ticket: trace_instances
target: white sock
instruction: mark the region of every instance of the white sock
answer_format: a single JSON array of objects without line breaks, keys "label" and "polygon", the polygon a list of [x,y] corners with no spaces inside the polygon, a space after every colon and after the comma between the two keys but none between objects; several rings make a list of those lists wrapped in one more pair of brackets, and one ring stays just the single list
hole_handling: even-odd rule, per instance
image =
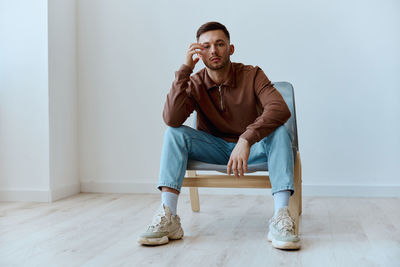
[{"label": "white sock", "polygon": [[287,207],[289,204],[289,200],[291,193],[291,191],[289,190],[282,190],[284,191],[279,191],[273,194],[274,202],[274,216],[276,215],[279,209],[283,207]]},{"label": "white sock", "polygon": [[169,207],[171,211],[172,215],[176,215],[177,211],[177,203],[179,195],[171,192],[162,192],[161,194],[162,200],[162,204]]}]

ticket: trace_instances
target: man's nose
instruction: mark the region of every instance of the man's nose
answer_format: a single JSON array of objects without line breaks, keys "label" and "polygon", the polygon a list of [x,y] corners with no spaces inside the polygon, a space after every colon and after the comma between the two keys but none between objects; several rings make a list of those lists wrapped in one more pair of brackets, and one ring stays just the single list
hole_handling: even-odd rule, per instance
[{"label": "man's nose", "polygon": [[211,53],[216,54],[217,52],[217,47],[214,45],[212,45],[211,48]]}]

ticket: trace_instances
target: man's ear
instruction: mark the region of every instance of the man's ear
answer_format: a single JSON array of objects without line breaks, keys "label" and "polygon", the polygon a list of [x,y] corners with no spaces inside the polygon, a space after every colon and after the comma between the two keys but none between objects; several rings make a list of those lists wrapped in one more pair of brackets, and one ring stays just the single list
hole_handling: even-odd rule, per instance
[{"label": "man's ear", "polygon": [[230,47],[230,55],[232,55],[234,53],[235,49],[233,44],[231,44]]}]

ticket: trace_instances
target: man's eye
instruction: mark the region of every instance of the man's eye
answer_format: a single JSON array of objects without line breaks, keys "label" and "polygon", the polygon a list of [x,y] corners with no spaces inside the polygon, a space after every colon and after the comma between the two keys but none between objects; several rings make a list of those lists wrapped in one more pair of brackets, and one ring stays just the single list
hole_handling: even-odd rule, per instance
[{"label": "man's eye", "polygon": [[224,46],[224,43],[219,43],[218,46],[220,46],[220,47]]},{"label": "man's eye", "polygon": [[202,46],[205,48],[209,48],[209,46]]}]

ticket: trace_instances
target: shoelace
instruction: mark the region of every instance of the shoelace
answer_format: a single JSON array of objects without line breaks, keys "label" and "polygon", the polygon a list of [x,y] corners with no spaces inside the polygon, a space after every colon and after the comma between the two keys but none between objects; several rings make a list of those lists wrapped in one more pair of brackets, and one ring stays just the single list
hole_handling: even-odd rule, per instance
[{"label": "shoelace", "polygon": [[283,233],[292,233],[294,230],[295,225],[294,221],[289,215],[287,212],[280,212],[282,213],[278,213],[276,218],[273,219],[273,223],[276,225],[280,226],[282,227],[279,227]]},{"label": "shoelace", "polygon": [[166,222],[167,218],[166,218],[165,214],[161,213],[157,213],[159,214],[155,215],[151,223],[148,227],[148,229],[154,230],[153,229],[157,228]]}]

